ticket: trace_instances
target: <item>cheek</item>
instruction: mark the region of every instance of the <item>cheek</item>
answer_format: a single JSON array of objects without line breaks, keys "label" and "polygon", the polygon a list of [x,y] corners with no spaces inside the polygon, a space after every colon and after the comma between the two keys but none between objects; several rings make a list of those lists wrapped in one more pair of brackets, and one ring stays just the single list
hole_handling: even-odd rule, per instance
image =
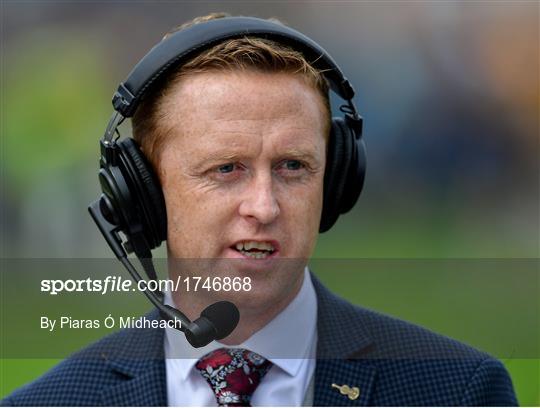
[{"label": "cheek", "polygon": [[168,244],[174,255],[180,257],[216,257],[217,244],[220,240],[220,235],[227,229],[228,223],[234,216],[230,197],[222,194],[216,194],[198,189],[185,180],[171,178],[165,180],[163,187],[166,205],[168,222]]},{"label": "cheek", "polygon": [[309,217],[312,218],[319,210],[322,205],[322,189],[318,186],[310,186],[310,188],[288,190],[281,203],[286,206],[288,211],[297,215],[301,215],[301,218]]},{"label": "cheek", "polygon": [[292,237],[297,237],[299,246],[311,247],[314,243],[318,234],[322,210],[323,194],[323,177],[321,176],[308,185],[286,191],[286,194],[282,198],[282,213],[290,231]]}]

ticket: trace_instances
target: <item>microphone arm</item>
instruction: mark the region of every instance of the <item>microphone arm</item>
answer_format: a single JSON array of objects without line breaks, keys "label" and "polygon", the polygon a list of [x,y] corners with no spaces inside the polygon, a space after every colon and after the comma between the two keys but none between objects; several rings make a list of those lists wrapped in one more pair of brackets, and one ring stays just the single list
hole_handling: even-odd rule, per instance
[{"label": "microphone arm", "polygon": [[[160,312],[162,318],[170,320],[177,320],[181,322],[181,327],[172,326],[185,333],[186,338],[193,347],[202,347],[217,339],[221,339],[229,335],[237,325],[239,320],[239,311],[233,303],[224,301],[215,303],[209,306],[204,310],[199,318],[192,322],[179,310],[163,303],[161,299],[145,285],[144,293],[149,300]],[[121,238],[119,234],[119,227],[109,222],[103,213],[101,206],[106,204],[102,195],[99,199],[91,203],[88,209],[90,214],[115,255],[128,271],[134,281],[138,283],[144,280],[127,257],[127,253],[123,247]],[[223,319],[227,319],[226,324],[219,321]],[[145,261],[151,263],[151,258]]]},{"label": "microphone arm", "polygon": [[[155,293],[149,290],[146,286],[143,292],[153,305],[159,310],[162,317],[171,320],[175,319],[181,322],[181,327],[176,329],[184,332],[192,323],[183,313],[176,309],[162,303],[155,294]],[[128,271],[132,277],[137,283],[144,280],[127,257],[118,258]],[[174,325],[175,329],[176,325]]]}]

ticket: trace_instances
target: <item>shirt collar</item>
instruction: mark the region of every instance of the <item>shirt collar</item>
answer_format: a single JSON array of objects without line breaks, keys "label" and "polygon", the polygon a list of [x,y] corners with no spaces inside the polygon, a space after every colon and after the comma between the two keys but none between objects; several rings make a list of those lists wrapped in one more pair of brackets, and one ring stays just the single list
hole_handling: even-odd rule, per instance
[{"label": "shirt collar", "polygon": [[[317,298],[308,268],[304,269],[304,278],[300,291],[287,307],[265,326],[240,345],[233,347],[244,348],[257,353],[268,359],[292,376],[296,375],[302,363],[302,359],[315,358],[313,354],[316,347]],[[165,331],[165,357],[175,359],[182,381],[186,379],[190,371],[199,359],[206,354],[221,347],[231,347],[214,340],[205,347],[197,348],[192,347],[187,341],[184,334],[175,329],[167,327]],[[165,292],[165,304],[173,305],[171,293]]]}]

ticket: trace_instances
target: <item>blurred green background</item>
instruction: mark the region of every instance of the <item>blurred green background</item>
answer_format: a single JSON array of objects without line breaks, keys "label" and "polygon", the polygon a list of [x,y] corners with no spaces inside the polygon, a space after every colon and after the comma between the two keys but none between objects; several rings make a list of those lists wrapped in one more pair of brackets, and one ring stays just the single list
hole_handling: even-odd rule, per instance
[{"label": "blurred green background", "polygon": [[[277,18],[312,37],[331,53],[357,89],[356,102],[365,119],[365,138],[368,149],[368,172],[364,191],[355,209],[319,240],[315,256],[323,262],[314,270],[329,287],[355,303],[414,322],[481,348],[492,349],[510,370],[521,405],[540,405],[538,348],[539,212],[539,6],[538,2],[266,2],[109,2],[1,2],[1,93],[0,198],[2,258],[110,258],[108,248],[87,213],[86,206],[98,196],[97,170],[98,142],[110,116],[112,92],[144,54],[170,28],[196,16],[215,11]],[[0,397],[41,374],[59,359],[15,359],[3,352],[17,341],[14,313],[32,294],[21,277],[1,268],[1,337]],[[333,271],[324,261],[330,259],[374,260],[369,269],[351,273]],[[466,274],[475,261],[485,266],[495,261],[499,271],[492,280],[479,272]],[[401,266],[417,261],[418,270],[406,267],[404,273],[373,271],[395,258]],[[143,313],[149,307],[141,297],[123,303],[126,313]],[[463,260],[468,267],[456,275],[447,260]],[[89,330],[79,344],[88,344],[103,333]],[[517,351],[512,355],[509,340],[495,334],[510,331]],[[74,311],[89,305],[73,300]],[[8,297],[14,287],[22,289],[16,296]],[[122,135],[129,134],[129,125],[123,125]],[[517,266],[529,261],[524,271]]]}]

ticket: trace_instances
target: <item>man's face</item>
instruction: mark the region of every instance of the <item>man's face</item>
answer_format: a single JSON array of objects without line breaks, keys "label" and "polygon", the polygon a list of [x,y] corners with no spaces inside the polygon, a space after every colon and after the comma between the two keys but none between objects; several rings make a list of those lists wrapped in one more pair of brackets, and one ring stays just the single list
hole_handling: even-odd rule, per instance
[{"label": "man's face", "polygon": [[[301,78],[292,74],[245,72],[211,72],[187,76],[177,84],[166,102],[166,117],[160,125],[169,130],[157,165],[166,203],[168,222],[168,255],[174,259],[198,258],[213,259],[214,271],[177,271],[178,275],[248,277],[252,279],[251,293],[222,293],[216,298],[233,300],[239,306],[260,306],[294,296],[302,281],[303,268],[313,251],[318,233],[322,205],[326,142],[326,117],[321,96]],[[287,262],[295,267],[279,265]],[[284,261],[285,257],[298,262]]]}]

